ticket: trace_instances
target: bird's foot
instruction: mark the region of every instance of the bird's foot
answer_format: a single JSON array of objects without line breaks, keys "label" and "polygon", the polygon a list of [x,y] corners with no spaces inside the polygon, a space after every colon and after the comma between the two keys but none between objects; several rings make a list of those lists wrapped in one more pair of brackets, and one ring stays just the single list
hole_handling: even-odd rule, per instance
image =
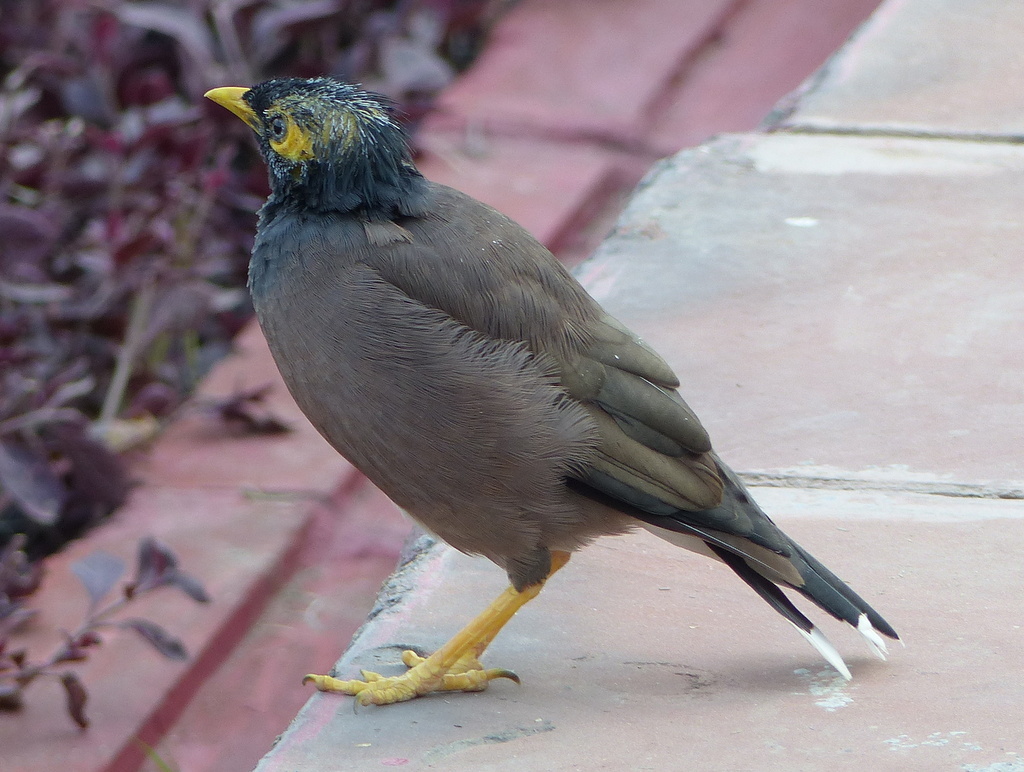
[{"label": "bird's foot", "polygon": [[304,683],[312,682],[319,691],[339,692],[355,696],[360,705],[382,705],[400,702],[437,692],[460,691],[484,691],[491,680],[507,678],[519,684],[519,677],[511,671],[497,668],[485,669],[473,653],[465,654],[447,669],[433,657],[424,658],[409,649],[402,653],[402,662],[411,669],[403,675],[388,677],[366,670],[361,671],[364,680],[343,680],[324,675],[309,674],[303,679]]},{"label": "bird's foot", "polygon": [[[437,692],[464,691],[483,691],[491,680],[506,678],[520,683],[514,672],[502,669],[485,669],[478,660],[494,637],[521,607],[540,592],[544,582],[538,582],[518,590],[510,586],[481,613],[431,656],[424,658],[411,651],[402,652],[402,660],[410,670],[401,676],[389,677],[362,670],[363,680],[343,680],[321,675],[307,675],[303,682],[311,682],[321,691],[339,692],[355,696],[359,705],[386,705]],[[567,552],[553,551],[551,574],[566,564],[569,558]]]}]

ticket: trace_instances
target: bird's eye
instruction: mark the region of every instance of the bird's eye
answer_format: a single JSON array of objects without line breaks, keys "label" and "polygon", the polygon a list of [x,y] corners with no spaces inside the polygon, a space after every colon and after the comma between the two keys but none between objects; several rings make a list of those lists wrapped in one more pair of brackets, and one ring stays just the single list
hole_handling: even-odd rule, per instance
[{"label": "bird's eye", "polygon": [[274,116],[270,121],[269,126],[272,139],[278,141],[283,140],[287,132],[287,125],[285,120],[280,116]]}]

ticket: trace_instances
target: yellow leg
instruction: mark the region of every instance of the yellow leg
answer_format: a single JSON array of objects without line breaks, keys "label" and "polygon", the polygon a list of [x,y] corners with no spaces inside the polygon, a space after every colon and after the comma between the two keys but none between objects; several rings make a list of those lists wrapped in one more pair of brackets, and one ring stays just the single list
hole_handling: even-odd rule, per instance
[{"label": "yellow leg", "polygon": [[[363,680],[342,680],[324,675],[306,675],[304,682],[312,682],[320,691],[334,691],[356,696],[361,705],[381,705],[404,701],[438,691],[483,691],[491,680],[504,677],[519,682],[518,677],[510,671],[501,669],[483,669],[478,659],[497,634],[520,608],[539,594],[545,582],[526,587],[521,593],[510,586],[479,615],[431,656],[423,658],[411,651],[403,651],[402,660],[411,670],[400,676],[388,677],[362,670]],[[568,562],[570,553],[557,551],[552,553],[552,566],[548,578]]]}]

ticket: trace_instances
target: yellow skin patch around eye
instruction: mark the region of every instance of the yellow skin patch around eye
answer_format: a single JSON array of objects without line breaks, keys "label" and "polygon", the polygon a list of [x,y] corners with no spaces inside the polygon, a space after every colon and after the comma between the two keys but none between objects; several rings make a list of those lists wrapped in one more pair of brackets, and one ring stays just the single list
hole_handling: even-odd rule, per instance
[{"label": "yellow skin patch around eye", "polygon": [[295,162],[313,159],[319,155],[316,151],[317,145],[321,148],[328,146],[331,141],[341,138],[341,146],[346,149],[358,140],[359,126],[357,117],[348,112],[341,112],[320,126],[303,127],[296,123],[291,114],[283,110],[271,114],[270,118],[279,117],[285,121],[287,126],[284,138],[280,141],[270,140],[270,147],[281,156]]},{"label": "yellow skin patch around eye", "polygon": [[285,120],[287,128],[283,139],[279,141],[271,139],[269,143],[271,148],[277,153],[283,157],[296,162],[312,159],[314,155],[313,146],[313,139],[309,132],[299,126],[286,112],[278,115]]}]

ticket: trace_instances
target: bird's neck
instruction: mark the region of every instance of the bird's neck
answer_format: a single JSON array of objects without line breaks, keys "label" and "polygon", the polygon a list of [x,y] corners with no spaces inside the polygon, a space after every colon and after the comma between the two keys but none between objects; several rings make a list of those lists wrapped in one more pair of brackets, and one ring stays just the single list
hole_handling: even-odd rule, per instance
[{"label": "bird's neck", "polygon": [[404,159],[383,159],[362,154],[355,156],[343,157],[331,162],[310,162],[299,168],[271,170],[272,194],[266,205],[264,215],[270,215],[277,209],[287,210],[294,209],[327,213],[355,213],[373,220],[420,215],[426,210],[428,184],[412,163]]}]

